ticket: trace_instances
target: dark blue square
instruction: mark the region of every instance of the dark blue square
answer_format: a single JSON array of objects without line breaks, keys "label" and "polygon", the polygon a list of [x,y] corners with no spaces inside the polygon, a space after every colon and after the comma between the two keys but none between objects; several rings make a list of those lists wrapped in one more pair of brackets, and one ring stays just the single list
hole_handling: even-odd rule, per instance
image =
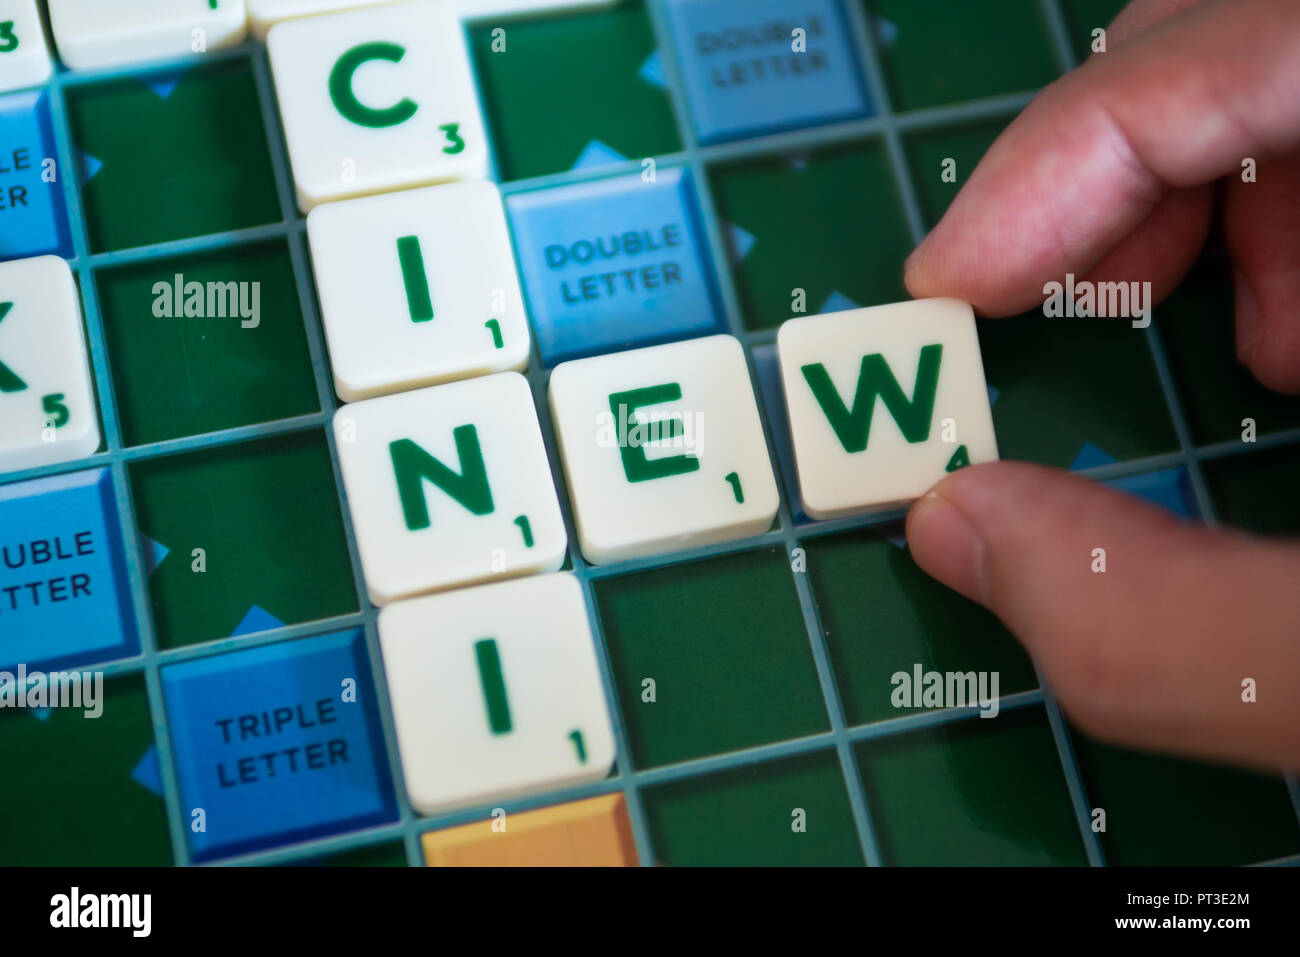
[{"label": "dark blue square", "polygon": [[362,631],[351,631],[273,644],[164,666],[161,675],[190,850],[194,861],[205,861],[393,821],[397,816],[394,790],[376,703],[376,693]]}]

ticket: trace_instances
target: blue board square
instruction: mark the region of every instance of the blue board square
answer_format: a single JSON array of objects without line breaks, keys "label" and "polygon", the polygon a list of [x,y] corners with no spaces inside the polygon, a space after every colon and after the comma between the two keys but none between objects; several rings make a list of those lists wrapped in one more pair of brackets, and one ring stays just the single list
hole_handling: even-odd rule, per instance
[{"label": "blue board square", "polygon": [[660,169],[650,183],[637,174],[521,193],[508,197],[507,204],[537,341],[544,364],[721,331],[721,310],[689,172],[679,168]]},{"label": "blue board square", "polygon": [[[191,855],[197,862],[393,821],[396,817],[395,795],[382,738],[371,671],[362,632],[358,630],[284,642],[164,666],[161,675]],[[194,823],[201,820],[205,829],[196,831]]]},{"label": "blue board square", "polygon": [[[0,97],[0,260],[51,254],[71,256],[71,246],[65,208],[61,167],[45,162],[57,158],[56,145],[49,116],[47,95],[43,90]],[[53,174],[53,181],[48,182],[47,169]]]},{"label": "blue board square", "polygon": [[[706,144],[862,117],[873,113],[848,38],[848,31],[838,0],[668,0],[669,15],[700,142]],[[802,29],[805,49],[796,53],[794,30]]]},{"label": "blue board square", "polygon": [[99,469],[0,486],[0,671],[22,662],[30,669],[50,670],[135,655],[139,648],[110,471]]}]

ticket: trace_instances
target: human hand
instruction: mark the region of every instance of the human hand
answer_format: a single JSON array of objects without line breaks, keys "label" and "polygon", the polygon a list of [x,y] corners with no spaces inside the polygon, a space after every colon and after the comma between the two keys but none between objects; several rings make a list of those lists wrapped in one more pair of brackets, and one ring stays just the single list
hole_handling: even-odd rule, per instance
[{"label": "human hand", "polygon": [[[1150,280],[1157,301],[1178,285],[1205,243],[1217,201],[1235,268],[1237,356],[1265,386],[1300,394],[1300,74],[1300,4],[1292,0],[1135,0],[1108,29],[1108,50],[1043,91],[994,144],[940,223],[908,261],[905,279],[913,297],[961,297],[985,315],[1011,315],[1041,304],[1043,286],[1072,272],[1092,282]],[[1070,718],[1087,733],[1114,742],[1269,768],[1300,768],[1300,545],[1194,526],[1084,479],[1026,463],[1000,462],[963,469],[945,478],[909,511],[906,534],[915,559],[929,574],[995,612],[1034,654]],[[1107,574],[1089,570],[1096,546],[1107,549]],[[1240,172],[1246,158],[1256,160],[1256,182],[1244,182]],[[1243,704],[1242,681],[1256,681],[1257,701]]]}]

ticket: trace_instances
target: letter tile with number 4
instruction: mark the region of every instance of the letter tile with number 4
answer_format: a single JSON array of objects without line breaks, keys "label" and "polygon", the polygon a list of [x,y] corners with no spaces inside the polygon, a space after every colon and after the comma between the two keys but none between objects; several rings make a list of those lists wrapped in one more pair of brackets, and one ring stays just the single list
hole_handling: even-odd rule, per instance
[{"label": "letter tile with number 4", "polygon": [[566,553],[567,538],[528,382],[518,373],[509,372],[344,405],[335,415],[334,425],[342,473],[369,595],[376,606],[421,593],[560,568]]},{"label": "letter tile with number 4", "polygon": [[0,473],[77,459],[93,454],[100,445],[100,435],[78,294],[68,263],[55,255],[0,263]]},{"label": "letter tile with number 4", "polygon": [[52,65],[35,0],[0,0],[0,93],[42,84],[51,76]]},{"label": "letter tile with number 4", "polygon": [[470,181],[321,205],[308,214],[308,233],[336,390],[346,402],[486,373],[523,369],[527,364],[530,337],[503,207],[497,187],[488,181]]},{"label": "letter tile with number 4", "polygon": [[789,320],[778,331],[778,350],[802,499],[807,514],[819,520],[900,506],[920,496],[945,474],[965,465],[996,460],[998,453],[973,312],[968,304],[954,299],[929,299]]},{"label": "letter tile with number 4", "polygon": [[552,372],[549,397],[583,554],[592,563],[606,563],[758,534],[771,527],[780,500],[741,343],[731,336],[715,336],[562,363]]},{"label": "letter tile with number 4", "polygon": [[271,28],[267,43],[299,206],[304,212],[323,202],[486,175],[488,153],[484,125],[459,19],[453,5],[445,0],[413,0],[282,22]]},{"label": "letter tile with number 4", "polygon": [[605,778],[614,759],[615,748],[582,587],[570,573],[559,573],[494,584],[396,603],[380,612],[378,629],[404,774],[413,807],[424,815],[544,789],[580,784]]}]

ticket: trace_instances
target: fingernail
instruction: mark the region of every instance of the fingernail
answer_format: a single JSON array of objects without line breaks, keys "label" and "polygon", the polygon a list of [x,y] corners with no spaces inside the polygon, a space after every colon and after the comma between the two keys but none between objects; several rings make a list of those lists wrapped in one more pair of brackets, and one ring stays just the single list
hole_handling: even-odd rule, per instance
[{"label": "fingernail", "polygon": [[916,561],[928,574],[972,600],[986,604],[985,544],[962,511],[933,489],[913,506],[907,518],[906,533],[909,547]]},{"label": "fingernail", "polygon": [[908,274],[915,268],[921,257],[922,252],[925,247],[928,240],[928,235],[917,246],[906,259],[904,265],[904,275]]},{"label": "fingernail", "polygon": [[1244,363],[1248,362],[1261,341],[1261,312],[1259,303],[1253,288],[1243,272],[1239,270],[1234,270],[1235,300],[1235,338],[1237,359]]}]

